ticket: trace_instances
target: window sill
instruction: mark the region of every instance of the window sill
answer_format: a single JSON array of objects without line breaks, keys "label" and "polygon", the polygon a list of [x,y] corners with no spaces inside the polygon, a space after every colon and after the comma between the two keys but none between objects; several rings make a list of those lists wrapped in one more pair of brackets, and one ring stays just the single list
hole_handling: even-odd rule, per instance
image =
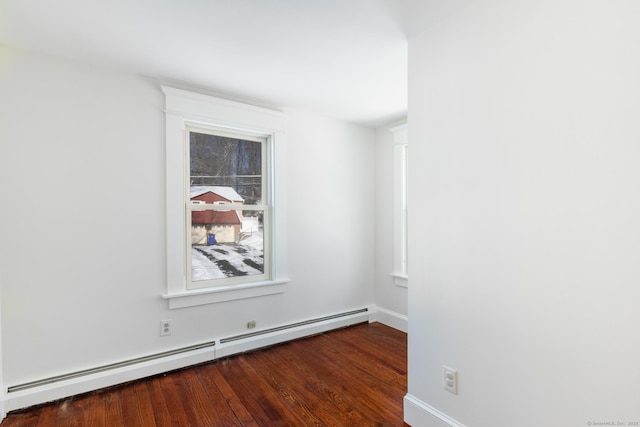
[{"label": "window sill", "polygon": [[391,273],[391,275],[394,279],[394,284],[401,287],[408,288],[408,275],[401,273]]},{"label": "window sill", "polygon": [[261,282],[201,289],[190,290],[177,293],[165,294],[161,297],[169,301],[169,309],[175,309],[207,304],[210,304],[243,299],[283,293],[286,285],[290,279],[282,279]]}]

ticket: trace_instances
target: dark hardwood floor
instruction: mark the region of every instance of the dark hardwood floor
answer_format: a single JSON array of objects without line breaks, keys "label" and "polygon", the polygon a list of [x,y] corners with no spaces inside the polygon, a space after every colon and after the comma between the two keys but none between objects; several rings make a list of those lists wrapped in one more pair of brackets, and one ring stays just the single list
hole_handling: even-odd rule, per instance
[{"label": "dark hardwood floor", "polygon": [[251,352],[67,399],[19,412],[10,413],[0,427],[47,426],[204,426],[409,426],[403,423],[402,400],[407,388],[407,349],[406,334],[378,323],[353,326]]}]

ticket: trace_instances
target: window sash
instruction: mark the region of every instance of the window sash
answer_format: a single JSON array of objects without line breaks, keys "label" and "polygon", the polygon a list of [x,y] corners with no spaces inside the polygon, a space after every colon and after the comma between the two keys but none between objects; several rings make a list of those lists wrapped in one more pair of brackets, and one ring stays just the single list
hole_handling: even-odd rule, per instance
[{"label": "window sash", "polygon": [[[270,189],[271,175],[270,137],[256,132],[244,131],[218,127],[201,123],[187,123],[185,135],[185,181],[184,202],[186,207],[185,218],[185,238],[186,286],[187,290],[207,288],[271,280],[271,265],[272,255],[271,232],[271,193]],[[249,141],[259,142],[261,146],[261,187],[260,196],[263,203],[251,205],[236,203],[224,203],[218,204],[202,203],[194,204],[191,199],[191,150],[190,137],[192,132]],[[192,212],[209,211],[263,211],[263,273],[201,280],[194,280],[193,275]]]},{"label": "window sash", "polygon": [[[269,224],[271,223],[271,210],[265,206],[248,206],[234,204],[242,209],[228,209],[231,204],[221,205],[214,205],[208,204],[209,209],[203,208],[204,205],[193,205],[193,209],[187,208],[187,212],[186,216],[187,220],[186,228],[185,255],[186,262],[187,284],[188,289],[198,289],[265,281],[271,280],[271,261],[272,257],[271,244],[271,236]],[[263,211],[263,243],[262,241],[263,253],[262,274],[251,274],[228,277],[199,280],[193,280],[192,235],[191,237],[192,219],[192,211],[226,211],[230,210],[251,211]]]}]

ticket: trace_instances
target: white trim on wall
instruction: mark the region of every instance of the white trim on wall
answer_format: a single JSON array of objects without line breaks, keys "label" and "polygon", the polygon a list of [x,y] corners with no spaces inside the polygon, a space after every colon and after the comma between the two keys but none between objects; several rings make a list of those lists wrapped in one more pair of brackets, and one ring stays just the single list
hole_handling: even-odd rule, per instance
[{"label": "white trim on wall", "polygon": [[408,125],[404,124],[390,128],[393,135],[393,271],[391,274],[394,278],[394,282],[397,286],[408,287],[408,249],[407,206],[407,164],[408,142]]},{"label": "white trim on wall", "polygon": [[375,316],[375,321],[379,322],[388,326],[406,333],[408,332],[408,316],[380,307],[376,307]]},{"label": "white trim on wall", "polygon": [[[162,297],[167,300],[170,309],[271,295],[284,292],[288,277],[286,258],[286,199],[285,176],[287,116],[281,112],[165,86],[160,86],[165,95],[165,127],[167,244],[166,248],[167,272],[167,288]],[[186,166],[185,133],[189,125],[198,125],[243,133],[249,133],[269,138],[271,179],[270,186],[271,202],[271,277],[266,280],[244,283],[232,286],[221,286],[193,289],[188,282],[186,242],[190,241],[185,224],[185,170]]]},{"label": "white trim on wall", "polygon": [[411,426],[430,427],[465,427],[465,425],[452,418],[446,414],[421,401],[410,394],[404,396],[404,421]]}]

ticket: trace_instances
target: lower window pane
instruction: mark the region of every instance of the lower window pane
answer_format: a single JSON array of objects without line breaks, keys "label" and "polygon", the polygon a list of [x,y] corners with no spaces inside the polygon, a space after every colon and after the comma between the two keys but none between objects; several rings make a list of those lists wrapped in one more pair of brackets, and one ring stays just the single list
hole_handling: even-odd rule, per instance
[{"label": "lower window pane", "polygon": [[220,211],[206,210],[192,212],[191,243],[191,273],[193,282],[207,280],[221,279],[264,274],[264,250],[263,211],[246,211],[238,210]]}]

